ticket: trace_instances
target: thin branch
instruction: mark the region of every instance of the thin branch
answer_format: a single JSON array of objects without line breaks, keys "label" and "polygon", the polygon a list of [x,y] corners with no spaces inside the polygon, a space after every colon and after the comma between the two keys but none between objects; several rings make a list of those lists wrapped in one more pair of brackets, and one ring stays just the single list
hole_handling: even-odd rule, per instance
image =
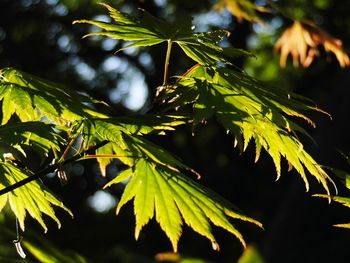
[{"label": "thin branch", "polygon": [[283,10],[276,4],[271,0],[267,0],[266,2],[276,11],[286,18],[290,20],[295,21],[295,19],[288,14]]},{"label": "thin branch", "polygon": [[64,159],[67,155],[69,151],[72,147],[75,141],[77,140],[78,136],[76,136],[72,138],[67,146],[59,160],[62,161],[60,160],[64,160]]},{"label": "thin branch", "polygon": [[75,161],[83,157],[87,154],[91,154],[95,152],[98,149],[110,142],[108,141],[103,141],[99,143],[78,154],[71,157],[61,162],[56,163],[48,166],[42,170],[28,177],[9,186],[5,188],[0,190],[0,196],[14,190],[31,182],[38,179],[43,176],[49,173],[53,172],[60,167],[64,165]]},{"label": "thin branch", "polygon": [[93,155],[88,154],[84,156],[80,159],[83,160],[88,159],[105,158],[119,158],[117,159],[122,158],[140,158],[139,156],[125,155],[109,154],[93,154]]},{"label": "thin branch", "polygon": [[170,58],[171,51],[172,45],[172,41],[170,39],[168,40],[167,51],[165,60],[164,69],[164,75],[163,86],[166,86],[168,82],[168,77],[169,75],[168,70]]}]

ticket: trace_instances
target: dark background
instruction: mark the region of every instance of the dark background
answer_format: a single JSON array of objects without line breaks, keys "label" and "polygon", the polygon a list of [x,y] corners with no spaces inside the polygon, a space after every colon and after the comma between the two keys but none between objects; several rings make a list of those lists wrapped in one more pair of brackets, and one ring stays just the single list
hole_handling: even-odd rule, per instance
[{"label": "dark background", "polygon": [[[254,164],[254,146],[250,145],[247,151],[241,155],[233,146],[233,138],[228,136],[213,119],[207,125],[198,127],[193,138],[191,128],[182,128],[166,137],[154,137],[150,139],[179,155],[185,162],[203,175],[201,183],[215,190],[264,224],[264,231],[243,223],[237,224],[249,244],[255,245],[267,263],[322,262],[349,262],[350,231],[332,227],[333,224],[349,222],[350,210],[311,196],[316,193],[322,193],[321,187],[311,178],[311,191],[306,194],[302,179],[293,171],[288,173],[285,165],[281,179],[275,183],[276,176],[272,160],[265,153],[258,163]],[[165,46],[114,53],[122,46],[122,42],[104,42],[104,38],[80,39],[91,27],[71,24],[73,20],[84,18],[91,19],[106,12],[93,0],[0,0],[0,68],[14,67],[53,81],[63,83],[70,87],[111,103],[114,115],[141,114],[148,110],[156,88],[162,81]],[[322,52],[320,57],[307,69],[289,67],[281,69],[278,64],[279,56],[273,52],[273,45],[280,34],[290,24],[289,20],[277,14],[265,14],[266,25],[253,25],[247,22],[239,23],[228,13],[217,14],[211,10],[214,1],[197,1],[171,0],[145,1],[106,1],[111,4],[132,12],[140,7],[157,16],[170,20],[186,14],[195,15],[198,29],[213,29],[223,26],[233,33],[225,42],[236,47],[248,49],[257,55],[257,59],[240,59],[235,62],[249,73],[271,84],[295,91],[313,99],[323,109],[332,115],[332,120],[321,114],[313,114],[318,128],[308,130],[316,140],[316,145],[304,138],[305,146],[320,163],[349,171],[348,166],[336,149],[350,154],[348,105],[350,76],[349,69],[341,69],[333,56]],[[127,205],[116,218],[114,208],[100,213],[92,208],[91,198],[108,180],[117,174],[117,168],[110,168],[107,178],[101,178],[95,163],[87,162],[66,168],[70,171],[70,183],[62,188],[56,179],[44,179],[50,188],[61,197],[64,202],[74,213],[74,219],[57,211],[63,223],[62,229],[57,230],[53,223],[48,233],[44,234],[37,224],[27,219],[27,229],[36,231],[43,239],[51,242],[61,249],[76,251],[93,262],[153,262],[155,253],[171,250],[170,243],[154,221],[145,227],[138,242],[133,239],[134,218],[131,204]],[[311,0],[273,1],[294,17],[312,19],[325,30],[342,40],[345,50],[350,50],[350,1]],[[182,254],[218,262],[236,262],[242,252],[239,242],[232,236],[220,229],[213,228],[222,249],[219,253],[211,250],[210,242],[185,227],[178,249]],[[132,95],[132,75],[143,76],[149,95],[143,107],[136,110],[128,108],[128,100]],[[177,76],[194,64],[175,48],[171,56],[170,73]],[[106,60],[116,56],[123,62],[113,70],[106,68]],[[109,190],[117,202],[122,192],[121,186]],[[11,241],[1,239],[1,247],[12,246]],[[347,191],[338,183],[340,195],[348,195]],[[3,219],[4,224],[13,225],[13,221]]]}]

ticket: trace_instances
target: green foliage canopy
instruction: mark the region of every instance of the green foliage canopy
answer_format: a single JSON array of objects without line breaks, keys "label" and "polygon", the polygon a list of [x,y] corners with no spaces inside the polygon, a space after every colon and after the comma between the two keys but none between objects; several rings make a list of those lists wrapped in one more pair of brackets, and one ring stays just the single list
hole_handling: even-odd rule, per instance
[{"label": "green foliage canopy", "polygon": [[[195,33],[191,18],[184,19],[179,23],[171,23],[160,20],[143,11],[140,16],[132,16],[104,4],[115,23],[81,20],[75,22],[93,25],[103,30],[86,36],[103,36],[133,42],[124,48],[151,46],[166,42],[168,46],[164,74],[164,84],[159,91],[159,98],[166,110],[158,113],[141,116],[115,117],[95,109],[95,105],[99,102],[77,92],[72,91],[60,85],[11,68],[3,69],[0,73],[0,100],[2,104],[2,124],[0,128],[0,140],[3,145],[1,149],[4,154],[10,153],[20,159],[26,157],[27,146],[33,147],[40,154],[63,164],[66,160],[66,153],[76,141],[81,141],[79,148],[73,150],[73,154],[81,159],[96,158],[104,176],[107,167],[113,159],[118,159],[128,167],[104,187],[123,182],[126,186],[116,211],[133,198],[136,221],[135,236],[137,239],[141,230],[153,217],[170,239],[175,252],[184,222],[195,231],[209,239],[215,250],[219,248],[211,228],[211,223],[224,229],[236,236],[245,247],[244,237],[228,219],[231,218],[249,222],[261,227],[261,223],[244,214],[231,203],[208,188],[191,179],[188,174],[197,174],[180,159],[147,139],[148,134],[163,135],[181,125],[192,123],[194,127],[214,117],[232,136],[243,152],[253,139],[256,147],[256,162],[263,148],[272,157],[279,179],[281,172],[281,158],[285,159],[301,176],[308,191],[309,187],[306,170],[317,179],[328,193],[330,178],[318,163],[307,153],[298,137],[298,133],[310,136],[293,118],[303,119],[313,125],[305,111],[321,111],[305,98],[280,89],[272,89],[232,66],[231,59],[239,55],[250,55],[244,51],[232,48],[223,48],[217,44],[228,33],[223,30]],[[59,223],[52,207],[58,206],[71,213],[40,181],[34,181],[1,196],[0,201],[1,210],[8,202],[23,230],[26,213],[35,219],[46,229],[42,213],[46,214]],[[172,42],[177,44],[187,56],[199,64],[170,84],[167,74]],[[18,166],[14,162],[3,157],[1,163],[0,190],[20,181],[34,173]],[[89,148],[100,144],[94,154],[86,153]]]}]

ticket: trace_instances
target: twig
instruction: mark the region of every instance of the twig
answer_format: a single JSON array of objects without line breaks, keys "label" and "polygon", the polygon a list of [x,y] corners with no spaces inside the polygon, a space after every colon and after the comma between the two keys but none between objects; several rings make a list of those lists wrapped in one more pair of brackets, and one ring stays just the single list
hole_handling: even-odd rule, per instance
[{"label": "twig", "polygon": [[167,50],[164,66],[164,75],[163,86],[166,86],[168,84],[168,80],[169,72],[168,70],[170,59],[171,50],[172,46],[172,42],[169,38],[167,46]]},{"label": "twig", "polygon": [[48,166],[42,170],[28,177],[9,186],[5,188],[0,190],[0,196],[16,189],[26,184],[38,179],[43,176],[49,173],[53,172],[61,166],[75,161],[83,157],[87,154],[91,154],[91,153],[109,143],[109,141],[103,141],[99,143],[78,154],[71,157],[61,162],[56,163]]}]

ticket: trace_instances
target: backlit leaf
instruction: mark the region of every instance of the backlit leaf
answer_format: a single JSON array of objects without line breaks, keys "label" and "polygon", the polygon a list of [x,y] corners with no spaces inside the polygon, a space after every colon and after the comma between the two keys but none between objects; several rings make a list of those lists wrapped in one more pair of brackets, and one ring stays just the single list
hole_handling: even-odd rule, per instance
[{"label": "backlit leaf", "polygon": [[84,141],[99,142],[106,140],[110,142],[96,151],[96,157],[101,169],[101,172],[104,176],[106,167],[113,159],[118,159],[125,164],[129,166],[133,166],[137,158],[144,154],[165,165],[182,167],[180,162],[169,154],[165,154],[159,147],[147,141],[139,136],[151,133],[164,135],[166,131],[174,130],[174,127],[185,123],[185,118],[181,116],[173,116],[167,115],[161,116],[146,115],[140,116],[118,118],[92,119],[82,121],[83,127],[82,133]]},{"label": "backlit leaf", "polygon": [[40,153],[47,153],[51,148],[59,150],[59,145],[62,140],[57,133],[56,134],[53,129],[55,126],[41,122],[37,121],[35,122],[9,123],[0,126],[0,142],[4,148],[4,146],[16,148],[26,145],[30,146],[37,150]]},{"label": "backlit leaf", "polygon": [[171,23],[159,19],[142,10],[140,16],[134,16],[115,9],[105,4],[101,4],[108,9],[110,15],[113,19],[115,23],[110,23],[87,20],[78,20],[73,23],[83,23],[93,25],[103,30],[98,32],[91,33],[85,36],[104,36],[119,40],[132,41],[133,43],[123,48],[124,49],[132,47],[151,46],[165,42],[172,42],[178,44],[188,57],[201,64],[206,65],[214,64],[220,62],[231,64],[229,58],[239,56],[246,56],[248,52],[232,48],[222,48],[217,43],[223,39],[228,33],[226,30],[218,30],[211,32],[194,32],[195,27],[192,24],[192,19],[188,17]]},{"label": "backlit leaf", "polygon": [[[241,214],[232,204],[209,189],[197,183],[181,173],[159,165],[148,159],[141,158],[137,162],[135,166],[123,172],[108,184],[107,186],[123,181],[127,178],[131,178],[127,184],[124,192],[118,205],[117,210],[119,213],[120,208],[130,200],[134,199],[134,208],[136,220],[135,236],[137,238],[141,229],[151,218],[155,217],[160,226],[169,238],[173,246],[174,251],[177,251],[177,246],[182,230],[182,225],[183,221],[190,227],[210,240],[214,247],[219,249],[211,229],[210,222],[225,229],[236,236],[245,247],[245,242],[239,231],[230,223],[229,217],[249,222],[257,225],[261,227],[261,224],[255,220]],[[118,179],[120,175],[122,178]]]},{"label": "backlit leaf", "polygon": [[7,68],[0,71],[0,102],[2,99],[2,114],[3,112],[2,124],[7,123],[13,114],[16,114],[22,122],[31,121],[39,121],[43,116],[57,124],[69,126],[73,122],[82,118],[101,117],[105,117],[105,115],[96,112],[87,105],[95,102],[85,96],[79,94],[68,89],[61,85],[47,81],[29,74],[11,68]]},{"label": "backlit leaf", "polygon": [[[32,217],[47,231],[47,227],[44,221],[43,214],[44,214],[54,219],[60,228],[61,224],[54,211],[53,206],[58,206],[67,212],[72,215],[70,211],[42,184],[38,181],[33,181],[6,194],[0,196],[0,209],[2,209],[7,202],[17,218],[23,231],[25,227],[24,223],[27,213]],[[8,162],[0,162],[0,190],[28,177],[25,173],[22,172],[19,168]]]},{"label": "backlit leaf", "polygon": [[305,169],[319,181],[328,192],[328,181],[332,182],[328,175],[304,149],[302,144],[296,134],[298,132],[307,135],[306,131],[290,119],[291,116],[301,118],[314,125],[304,112],[308,110],[319,110],[301,98],[279,89],[269,89],[254,79],[242,73],[224,68],[212,68],[197,66],[184,75],[172,90],[168,90],[167,98],[179,98],[171,102],[174,108],[187,104],[193,104],[193,116],[195,125],[206,120],[213,115],[223,127],[234,135],[238,145],[240,145],[243,152],[250,141],[255,140],[257,149],[257,158],[259,157],[260,149],[264,148],[272,158],[275,164],[278,178],[281,172],[281,158],[285,158],[297,171],[303,179],[307,190],[309,189],[308,181],[305,173]]},{"label": "backlit leaf", "polygon": [[343,50],[342,43],[340,39],[335,38],[313,23],[309,21],[295,21],[292,26],[288,28],[278,40],[275,45],[275,50],[281,53],[280,62],[281,67],[285,67],[288,56],[291,55],[293,60],[293,65],[296,66],[300,63],[302,66],[307,67],[312,63],[315,57],[319,55],[318,46],[324,46],[325,51],[333,53],[336,57],[341,67],[345,67],[350,66],[350,59],[347,53]]},{"label": "backlit leaf", "polygon": [[[336,202],[341,204],[346,207],[350,208],[350,199],[349,197],[333,196],[320,194],[316,194],[312,196],[323,198],[330,199]],[[349,228],[350,230],[350,223],[343,223],[341,224],[336,224],[333,226],[344,228]]]}]

